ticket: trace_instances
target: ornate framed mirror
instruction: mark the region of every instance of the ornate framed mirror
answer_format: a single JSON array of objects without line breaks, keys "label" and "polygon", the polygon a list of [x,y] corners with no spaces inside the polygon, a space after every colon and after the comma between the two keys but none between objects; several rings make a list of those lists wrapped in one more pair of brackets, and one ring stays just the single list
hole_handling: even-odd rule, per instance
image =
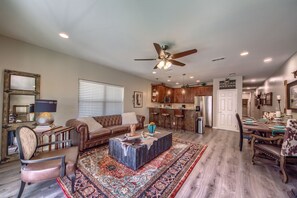
[{"label": "ornate framed mirror", "polygon": [[[40,99],[40,75],[31,73],[9,70],[4,70],[4,78],[3,101],[2,124],[2,130],[1,137],[2,135],[1,150],[1,161],[6,160],[9,155],[15,153],[17,150],[14,139],[14,133],[17,127],[25,125],[32,127],[35,125],[34,116],[34,110],[32,109],[35,99]],[[15,152],[11,152],[11,150]]]}]

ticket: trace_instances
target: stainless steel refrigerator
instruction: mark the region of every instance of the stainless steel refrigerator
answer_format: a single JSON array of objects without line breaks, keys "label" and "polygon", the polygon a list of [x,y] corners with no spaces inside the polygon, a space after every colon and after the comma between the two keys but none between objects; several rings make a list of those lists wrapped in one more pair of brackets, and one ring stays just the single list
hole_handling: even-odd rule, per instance
[{"label": "stainless steel refrigerator", "polygon": [[195,96],[194,99],[194,107],[196,107],[196,111],[198,112],[198,116],[201,117],[203,117],[203,121],[204,125],[208,127],[212,127],[213,125],[213,105],[212,96]]}]

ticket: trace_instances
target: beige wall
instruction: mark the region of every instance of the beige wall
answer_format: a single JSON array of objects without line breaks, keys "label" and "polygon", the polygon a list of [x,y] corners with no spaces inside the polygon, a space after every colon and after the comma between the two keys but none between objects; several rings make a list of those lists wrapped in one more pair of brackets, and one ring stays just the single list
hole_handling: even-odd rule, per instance
[{"label": "beige wall", "polygon": [[[217,97],[217,93],[219,89],[219,81],[225,80],[225,78],[219,78],[213,80],[213,124],[214,128],[220,128],[217,123],[218,105]],[[242,115],[242,76],[231,77],[232,81],[234,79],[236,80],[237,98],[237,113],[240,115]],[[235,114],[234,112],[234,119],[236,119]]]},{"label": "beige wall", "polygon": [[[286,92],[284,84],[285,79],[289,83],[295,80],[297,80],[297,78],[294,79],[292,72],[297,70],[297,53],[295,53],[292,57],[287,60],[273,75],[264,82],[263,86],[259,87],[256,91],[258,94],[259,92],[264,93],[273,92],[273,97],[272,106],[262,106],[259,110],[254,107],[256,106],[252,106],[253,110],[252,108],[253,117],[258,118],[261,116],[263,111],[275,111],[279,108],[278,105],[277,98],[276,100],[277,95],[280,95],[282,99],[281,102],[281,107],[283,114],[284,112],[284,108],[286,108],[286,102],[285,104],[286,98]],[[293,118],[297,118],[297,112],[293,113]]]},{"label": "beige wall", "polygon": [[[41,74],[41,99],[56,99],[58,102],[57,111],[54,115],[56,125],[64,125],[67,120],[78,116],[78,79],[83,79],[124,86],[124,112],[133,111],[146,116],[146,123],[148,120],[148,111],[146,107],[151,105],[150,98],[151,82],[145,79],[126,73],[106,67],[90,62],[43,48],[35,46],[19,41],[5,37],[0,36],[0,67],[1,71],[0,80],[1,83],[0,88],[1,93],[3,93],[3,70],[6,69]],[[143,92],[143,108],[133,108],[132,98],[134,90]],[[1,104],[2,102],[3,96],[1,94],[0,98]],[[2,112],[1,114],[1,121],[2,119]],[[2,110],[2,104],[0,108]]]},{"label": "beige wall", "polygon": [[247,92],[249,93],[243,93],[242,95],[242,99],[248,99],[247,110],[247,116],[251,116],[251,98],[252,98],[251,94],[252,96],[251,92]]}]

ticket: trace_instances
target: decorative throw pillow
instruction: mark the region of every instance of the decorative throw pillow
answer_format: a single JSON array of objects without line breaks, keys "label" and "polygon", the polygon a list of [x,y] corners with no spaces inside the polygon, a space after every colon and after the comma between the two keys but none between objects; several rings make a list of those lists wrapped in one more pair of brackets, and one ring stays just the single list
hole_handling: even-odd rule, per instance
[{"label": "decorative throw pillow", "polygon": [[136,115],[136,113],[134,112],[126,112],[128,113],[123,113],[122,116],[122,125],[129,124],[137,124],[138,122]]},{"label": "decorative throw pillow", "polygon": [[103,126],[99,123],[92,117],[80,117],[82,118],[78,118],[76,119],[87,124],[88,126],[89,132],[93,132],[100,129],[101,128],[103,128]]}]

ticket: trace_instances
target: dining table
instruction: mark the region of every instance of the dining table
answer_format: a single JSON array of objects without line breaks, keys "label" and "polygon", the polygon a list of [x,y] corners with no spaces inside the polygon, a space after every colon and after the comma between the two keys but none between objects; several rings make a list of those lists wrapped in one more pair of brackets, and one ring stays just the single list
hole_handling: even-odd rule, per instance
[{"label": "dining table", "polygon": [[284,130],[279,130],[274,126],[285,126],[285,123],[281,122],[282,123],[276,122],[272,122],[274,121],[264,123],[264,122],[255,121],[252,123],[247,124],[244,120],[242,123],[243,128],[253,132],[254,133],[258,132],[259,133],[263,136],[266,137],[275,136],[276,134],[279,135],[284,134]]}]

